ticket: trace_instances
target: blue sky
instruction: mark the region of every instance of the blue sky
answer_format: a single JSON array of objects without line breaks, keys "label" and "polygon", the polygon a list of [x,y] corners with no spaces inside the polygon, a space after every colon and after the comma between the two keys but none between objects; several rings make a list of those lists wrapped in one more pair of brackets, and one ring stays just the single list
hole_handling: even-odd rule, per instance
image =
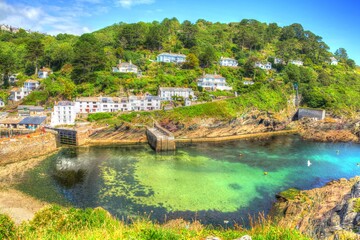
[{"label": "blue sky", "polygon": [[330,46],[332,52],[341,47],[346,49],[350,58],[354,59],[359,66],[360,62],[360,6],[360,0],[289,0],[285,1],[277,0],[230,0],[226,1],[210,0],[89,0],[54,0],[50,1],[42,0],[0,0],[0,22],[18,27],[35,30],[51,34],[64,33],[80,34],[93,31],[120,22],[125,22],[129,23],[141,21],[150,22],[156,20],[160,21],[165,18],[176,17],[180,22],[187,20],[194,22],[198,19],[203,19],[214,22],[237,22],[244,18],[257,20],[268,23],[275,22],[282,26],[298,23],[302,24],[304,28],[322,37],[325,42]]}]

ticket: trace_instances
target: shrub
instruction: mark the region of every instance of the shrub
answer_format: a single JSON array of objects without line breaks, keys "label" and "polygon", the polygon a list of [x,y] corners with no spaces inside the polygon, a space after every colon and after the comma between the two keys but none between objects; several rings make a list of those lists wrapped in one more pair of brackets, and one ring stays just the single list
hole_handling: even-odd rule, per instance
[{"label": "shrub", "polygon": [[15,235],[15,225],[13,221],[11,220],[9,216],[2,214],[0,214],[0,239],[9,239]]},{"label": "shrub", "polygon": [[101,120],[106,119],[112,118],[113,116],[113,114],[108,112],[100,112],[98,113],[90,114],[87,119],[88,121],[92,122]]}]

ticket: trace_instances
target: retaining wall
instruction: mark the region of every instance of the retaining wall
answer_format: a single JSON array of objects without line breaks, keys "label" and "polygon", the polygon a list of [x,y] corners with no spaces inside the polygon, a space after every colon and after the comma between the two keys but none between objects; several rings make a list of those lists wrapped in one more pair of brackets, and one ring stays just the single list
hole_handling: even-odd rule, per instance
[{"label": "retaining wall", "polygon": [[47,132],[43,134],[29,134],[23,137],[14,138],[10,139],[7,139],[0,141],[0,165],[11,163],[18,161],[26,160],[31,158],[40,156],[48,154],[55,151],[57,148],[57,143],[56,134]]}]

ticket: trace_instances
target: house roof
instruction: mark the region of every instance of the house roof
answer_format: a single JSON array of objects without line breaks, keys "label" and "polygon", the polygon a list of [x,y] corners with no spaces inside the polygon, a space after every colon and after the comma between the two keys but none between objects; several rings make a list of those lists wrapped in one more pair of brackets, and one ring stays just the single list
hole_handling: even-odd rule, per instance
[{"label": "house roof", "polygon": [[200,78],[200,79],[205,78],[209,78],[220,79],[225,78],[223,76],[216,74],[206,74],[201,77]]},{"label": "house roof", "polygon": [[136,67],[137,69],[137,66],[133,64],[130,62],[131,63],[123,62],[125,63],[120,63],[116,66],[119,67]]},{"label": "house roof", "polygon": [[15,87],[11,89],[11,92],[16,92],[20,91],[19,88]]},{"label": "house roof", "polygon": [[44,67],[40,69],[39,72],[52,72],[52,70],[48,68]]},{"label": "house roof", "polygon": [[18,111],[22,111],[26,110],[33,111],[37,111],[39,112],[44,111],[44,107],[40,106],[26,105],[19,105],[17,108]]},{"label": "house roof", "polygon": [[99,97],[79,97],[81,98],[77,98],[76,101],[77,102],[97,102],[99,101]]},{"label": "house roof", "polygon": [[35,80],[29,79],[24,82],[26,83],[38,83],[40,82]]},{"label": "house roof", "polygon": [[22,121],[23,118],[6,118],[1,120],[0,119],[0,124],[17,124],[21,121]]},{"label": "house roof", "polygon": [[181,91],[186,92],[184,91],[188,92],[190,92],[194,91],[190,88],[184,88],[168,87],[160,87],[159,90],[162,91],[176,91],[180,92]]},{"label": "house roof", "polygon": [[34,125],[38,125],[42,124],[45,121],[46,117],[28,117],[24,118],[22,121],[21,120],[19,124],[24,125],[29,125],[27,124]]},{"label": "house roof", "polygon": [[163,56],[164,55],[178,57],[186,57],[186,55],[182,54],[169,53],[165,52],[158,55],[159,56]]},{"label": "house roof", "polygon": [[68,101],[60,101],[58,102],[57,102],[56,106],[73,106],[76,104],[74,102]]}]

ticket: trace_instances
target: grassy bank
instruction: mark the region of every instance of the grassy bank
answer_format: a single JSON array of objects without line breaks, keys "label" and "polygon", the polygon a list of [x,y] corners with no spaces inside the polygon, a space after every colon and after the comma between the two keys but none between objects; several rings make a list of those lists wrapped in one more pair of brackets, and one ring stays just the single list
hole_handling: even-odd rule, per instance
[{"label": "grassy bank", "polygon": [[220,120],[229,120],[238,117],[240,117],[248,111],[248,110],[255,109],[262,111],[269,111],[278,112],[283,109],[286,108],[288,103],[287,94],[277,89],[272,89],[265,86],[254,92],[244,94],[238,97],[229,99],[211,102],[185,107],[181,107],[166,111],[162,110],[150,112],[137,112],[113,114],[109,114],[97,113],[89,115],[88,120],[111,125],[121,122],[127,122],[145,124],[151,124],[155,118],[155,120],[167,119],[177,121],[186,122],[195,118],[212,118]]},{"label": "grassy bank", "polygon": [[0,239],[165,239],[204,239],[209,236],[216,236],[222,239],[236,239],[248,234],[254,239],[310,239],[299,233],[297,230],[279,227],[274,224],[270,221],[260,217],[253,225],[251,229],[244,229],[239,226],[232,229],[228,228],[215,228],[208,226],[204,226],[197,222],[190,223],[182,220],[172,220],[162,225],[154,223],[147,219],[135,220],[130,224],[114,219],[108,212],[100,208],[83,210],[71,208],[64,208],[57,206],[51,206],[38,212],[32,221],[26,222],[18,226],[14,225],[10,219],[4,215],[0,215]]}]

